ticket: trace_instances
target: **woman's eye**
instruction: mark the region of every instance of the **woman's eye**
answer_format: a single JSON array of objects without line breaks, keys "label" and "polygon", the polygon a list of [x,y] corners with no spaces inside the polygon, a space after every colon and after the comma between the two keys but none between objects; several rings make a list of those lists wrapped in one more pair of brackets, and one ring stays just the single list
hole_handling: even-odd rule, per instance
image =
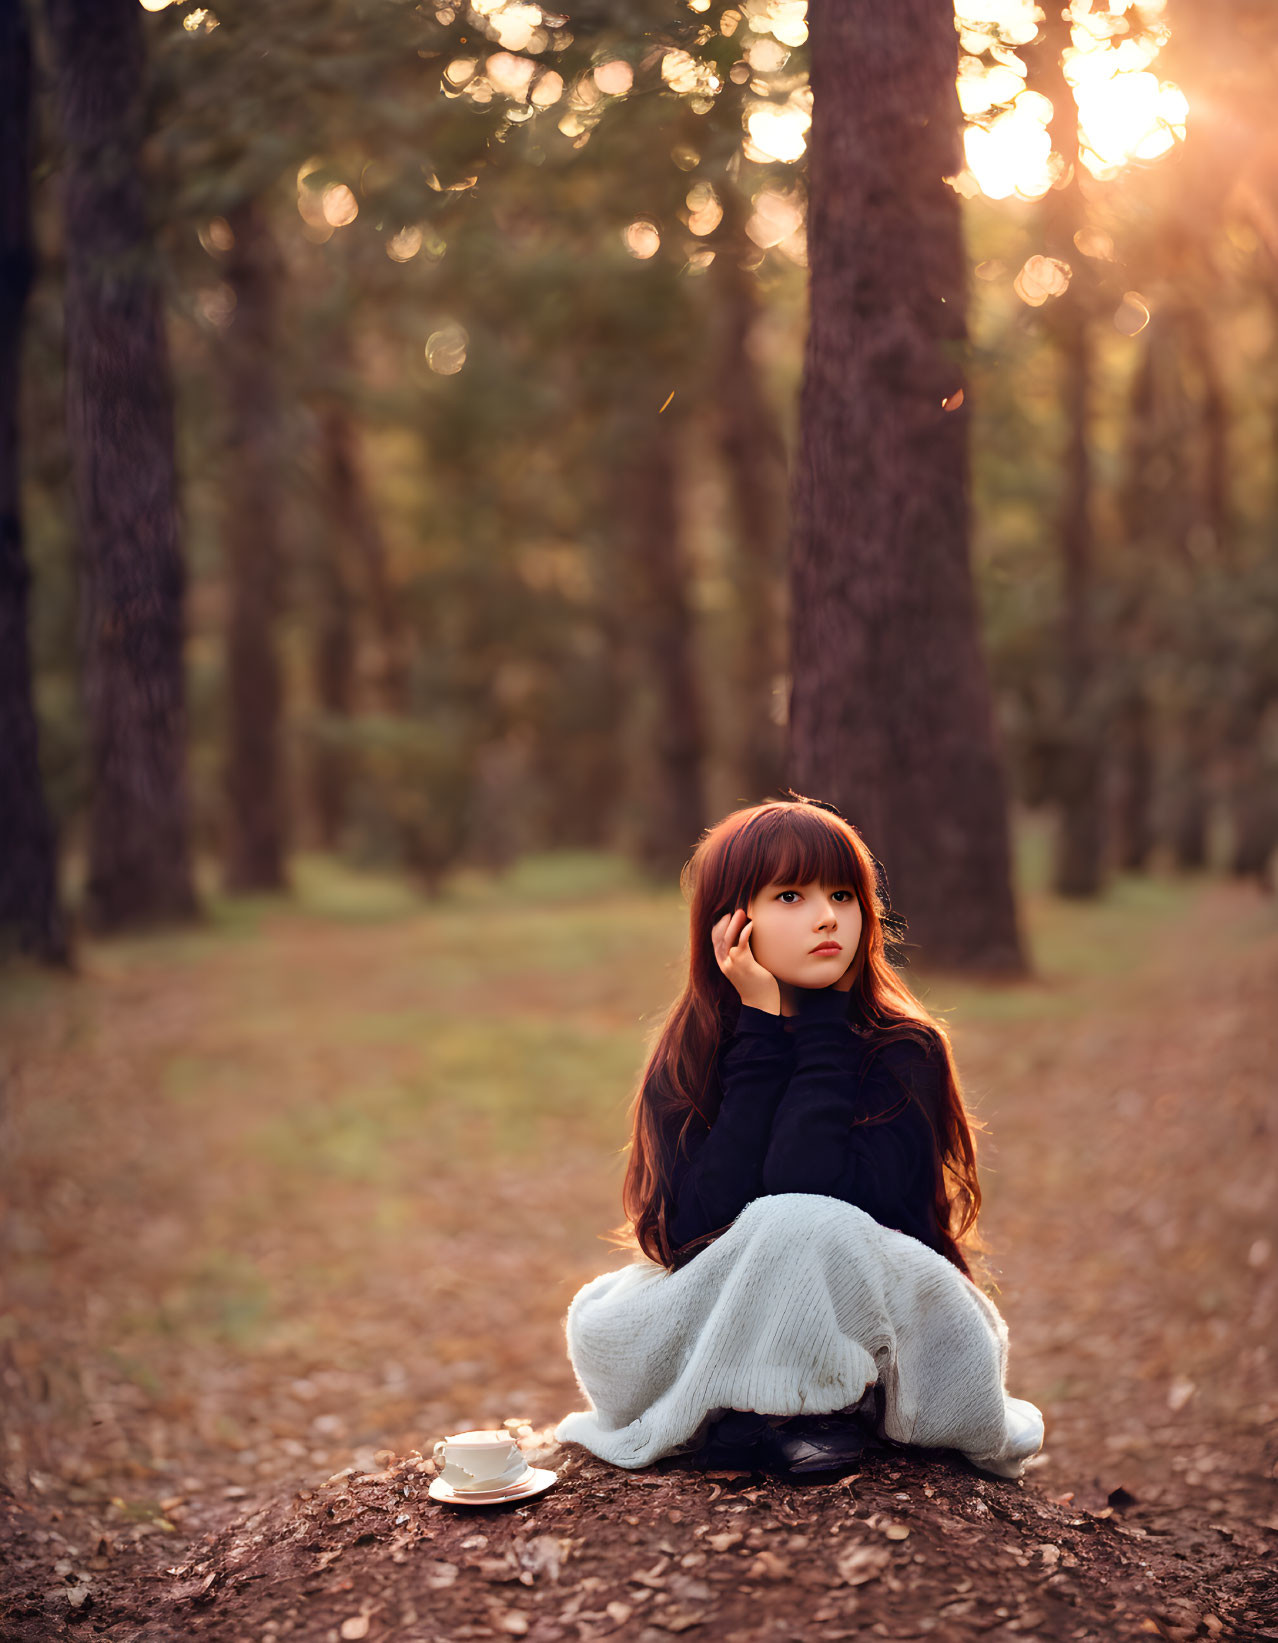
[{"label": "woman's eye", "polygon": [[[855,893],[847,890],[839,890],[831,893],[835,896],[842,896],[851,900],[855,900]],[[776,899],[780,900],[787,896],[793,896],[799,893],[790,889],[779,893]]]}]

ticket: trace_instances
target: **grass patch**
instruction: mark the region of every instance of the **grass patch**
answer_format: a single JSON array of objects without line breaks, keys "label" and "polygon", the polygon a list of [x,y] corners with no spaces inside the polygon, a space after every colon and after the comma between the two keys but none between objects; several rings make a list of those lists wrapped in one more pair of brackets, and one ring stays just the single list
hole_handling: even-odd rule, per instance
[{"label": "grass patch", "polygon": [[[371,1084],[333,1100],[294,1106],[266,1117],[245,1135],[245,1150],[266,1162],[284,1192],[318,1190],[325,1179],[361,1183],[388,1195],[420,1193],[424,1172],[478,1158],[533,1159],[564,1138],[605,1149],[620,1144],[627,1104],[638,1066],[632,1032],[590,1030],[550,1016],[505,1015],[498,1026],[479,1018],[417,1017],[412,1025],[423,1047],[417,1068],[407,1076]],[[407,1209],[391,1217],[399,1225]]]},{"label": "grass patch", "polygon": [[166,1293],[157,1305],[146,1313],[123,1322],[184,1342],[194,1340],[246,1349],[260,1344],[274,1322],[272,1287],[251,1258],[231,1249],[206,1248],[179,1285]]}]

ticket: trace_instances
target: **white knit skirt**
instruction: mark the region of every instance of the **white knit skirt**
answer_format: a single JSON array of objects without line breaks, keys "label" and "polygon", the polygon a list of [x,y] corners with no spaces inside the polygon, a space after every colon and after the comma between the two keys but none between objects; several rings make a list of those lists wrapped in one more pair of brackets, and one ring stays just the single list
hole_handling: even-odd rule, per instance
[{"label": "white knit skirt", "polygon": [[849,1410],[876,1381],[885,1387],[885,1434],[898,1442],[956,1449],[984,1471],[1016,1479],[1044,1441],[1043,1417],[1033,1404],[1006,1393],[1008,1329],[995,1304],[947,1259],[908,1234],[885,1228],[858,1207],[822,1194],[787,1193],[755,1198],[717,1239],[673,1273],[643,1257],[586,1283],[573,1298],[564,1322],[569,1358],[588,1408],[565,1415],[555,1430],[558,1440],[577,1442],[608,1463],[633,1470],[699,1446],[712,1419],[731,1408],[781,1416]]}]

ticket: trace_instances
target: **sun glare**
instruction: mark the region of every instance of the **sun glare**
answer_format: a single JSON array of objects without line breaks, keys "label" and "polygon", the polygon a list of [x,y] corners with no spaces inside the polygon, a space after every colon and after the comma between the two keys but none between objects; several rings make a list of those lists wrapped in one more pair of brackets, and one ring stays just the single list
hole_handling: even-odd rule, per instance
[{"label": "sun glare", "polygon": [[[1078,104],[1080,158],[1087,171],[1102,181],[1116,176],[1130,163],[1155,159],[1185,137],[1188,108],[1183,91],[1151,70],[1171,31],[1163,20],[1164,0],[1073,0],[1069,10],[1072,39],[1061,66]],[[991,198],[1042,198],[1062,170],[1060,156],[1052,154],[1048,127],[1052,114],[1051,102],[1026,87],[1026,65],[1015,49],[1030,44],[1037,32],[1034,0],[955,0],[962,50],[958,82],[959,101],[968,122],[965,132],[965,174],[955,181],[962,194],[980,192]]]}]

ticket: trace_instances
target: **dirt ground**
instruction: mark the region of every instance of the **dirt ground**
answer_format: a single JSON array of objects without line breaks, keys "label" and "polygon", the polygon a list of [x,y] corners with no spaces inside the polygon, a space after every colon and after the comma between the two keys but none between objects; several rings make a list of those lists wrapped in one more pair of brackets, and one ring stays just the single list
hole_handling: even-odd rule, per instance
[{"label": "dirt ground", "polygon": [[[486,1149],[492,1128],[448,1132],[445,1107],[383,1106],[373,1139],[335,1091],[415,1088],[422,1042],[396,1029],[425,940],[418,924],[328,925],[280,915],[239,944],[97,956],[80,982],[37,987],[7,1010],[4,1109],[0,1640],[257,1640],[618,1639],[658,1643],[685,1631],[734,1643],[777,1638],[1278,1639],[1275,1204],[1278,1200],[1278,913],[1250,888],[1209,883],[1159,915],[1141,938],[1139,961],[1086,960],[996,999],[936,984],[928,1000],[950,1018],[967,1097],[980,1116],[987,1282],[1011,1329],[1010,1389],[1044,1408],[1048,1441],[1020,1483],[984,1478],[956,1455],[915,1450],[868,1456],[856,1474],[802,1483],[693,1469],[684,1459],[625,1473],[549,1436],[580,1396],[564,1354],[562,1315],[581,1281],[628,1258],[598,1240],[617,1221],[621,1106],[564,1108],[519,1143]],[[562,1094],[581,1048],[588,1067],[634,1052],[634,1016],[659,1007],[661,982],[599,983],[587,956],[494,987],[437,954],[436,1019],[479,1008],[481,1028],[553,1062]],[[504,1422],[559,1482],[525,1506],[451,1508],[427,1499],[432,1441],[443,1432]],[[351,1038],[321,1025],[341,1017],[382,1023]]]}]

